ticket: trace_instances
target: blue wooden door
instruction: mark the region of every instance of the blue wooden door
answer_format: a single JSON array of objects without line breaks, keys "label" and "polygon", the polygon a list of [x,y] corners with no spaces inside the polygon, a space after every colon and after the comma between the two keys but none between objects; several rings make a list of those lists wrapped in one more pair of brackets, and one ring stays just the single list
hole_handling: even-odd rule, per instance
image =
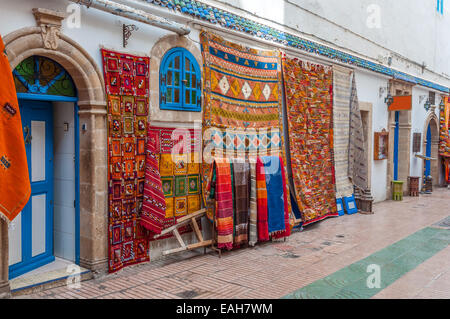
[{"label": "blue wooden door", "polygon": [[48,102],[19,100],[25,143],[31,186],[31,195],[29,201],[10,229],[10,247],[9,251],[10,259],[9,275],[11,279],[48,263],[54,261],[53,248],[53,136],[52,104]]},{"label": "blue wooden door", "polygon": [[[432,140],[431,131],[431,124],[429,124],[427,129],[426,146],[426,155],[427,157],[431,157],[431,145],[432,147],[431,138]],[[425,177],[430,176],[431,172],[431,162],[430,160],[426,160],[425,163]]]}]

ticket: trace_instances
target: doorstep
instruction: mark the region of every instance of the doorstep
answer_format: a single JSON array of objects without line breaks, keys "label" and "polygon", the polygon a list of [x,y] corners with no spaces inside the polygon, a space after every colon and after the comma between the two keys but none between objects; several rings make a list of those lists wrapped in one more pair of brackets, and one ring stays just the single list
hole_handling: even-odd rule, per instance
[{"label": "doorstep", "polygon": [[11,294],[14,297],[36,293],[45,290],[65,286],[67,283],[67,279],[76,275],[80,275],[80,281],[88,280],[93,278],[93,273],[89,270],[81,267],[76,271],[68,272],[67,267],[73,263],[62,259],[56,258],[57,259],[53,262],[16,278],[10,280]]}]

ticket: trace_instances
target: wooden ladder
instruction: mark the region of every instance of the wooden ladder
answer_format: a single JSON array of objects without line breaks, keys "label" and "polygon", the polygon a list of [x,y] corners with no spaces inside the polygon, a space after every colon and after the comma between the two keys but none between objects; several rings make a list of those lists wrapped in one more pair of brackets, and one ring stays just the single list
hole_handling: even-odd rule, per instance
[{"label": "wooden ladder", "polygon": [[[200,248],[205,246],[205,251],[207,246],[213,246],[213,240],[204,240],[204,239],[197,223],[197,219],[203,217],[206,213],[206,209],[203,209],[183,217],[178,220],[176,225],[170,227],[162,231],[161,234],[155,236],[154,238],[156,239],[169,233],[173,233],[181,247],[164,251],[163,250],[163,255],[167,255],[184,251],[187,251]],[[187,225],[187,224],[191,223],[195,232],[198,242],[190,245],[186,245],[178,231],[179,227]]]}]

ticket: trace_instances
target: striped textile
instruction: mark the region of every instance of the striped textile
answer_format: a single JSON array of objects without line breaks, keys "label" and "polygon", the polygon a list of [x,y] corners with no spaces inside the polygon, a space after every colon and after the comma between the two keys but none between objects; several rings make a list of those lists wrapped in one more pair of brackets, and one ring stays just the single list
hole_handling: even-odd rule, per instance
[{"label": "striped textile", "polygon": [[257,223],[258,241],[260,242],[269,241],[268,222],[268,203],[266,181],[265,173],[264,164],[258,156],[256,166],[256,181],[257,203]]},{"label": "striped textile", "polygon": [[158,139],[152,130],[148,130],[146,156],[146,166],[143,204],[140,219],[140,224],[148,230],[156,234],[160,234],[164,228],[166,204],[164,193],[162,187],[161,177],[159,171],[158,152],[157,147]]},{"label": "striped textile", "polygon": [[284,200],[283,183],[279,158],[275,156],[265,156],[260,158],[264,164],[266,183],[268,198],[267,197],[268,215],[268,228],[269,236],[285,230],[284,213]]},{"label": "striped textile", "polygon": [[224,248],[230,250],[233,248],[233,208],[232,191],[231,178],[230,161],[225,158],[215,160],[216,179],[215,188],[215,215],[217,226],[217,246],[220,250]]},{"label": "striped textile", "polygon": [[[275,239],[287,237],[289,237],[291,233],[291,229],[289,212],[288,199],[288,195],[289,189],[285,186],[287,186],[287,182],[286,175],[284,171],[285,170],[281,170],[282,178],[283,191],[284,209],[284,216],[285,230],[272,234],[272,238]],[[280,165],[282,167],[284,167],[284,165],[282,157],[279,157]]]},{"label": "striped textile", "polygon": [[249,208],[250,210],[250,165],[248,161],[242,161],[234,160],[233,165],[234,198],[235,207],[234,230],[234,246],[237,247],[248,244]]},{"label": "striped textile", "polygon": [[348,171],[348,175],[355,187],[357,187],[362,190],[366,190],[368,187],[367,151],[364,146],[365,144],[361,115],[359,107],[355,77],[353,74],[350,107],[350,126]]},{"label": "striped textile", "polygon": [[250,157],[250,174],[251,178],[250,193],[250,205],[249,228],[249,245],[253,246],[257,243],[258,239],[257,218],[257,198],[256,193],[257,195],[256,186],[256,159]]},{"label": "striped textile", "polygon": [[334,156],[334,161],[336,185],[336,198],[350,197],[353,193],[353,186],[349,178],[348,172],[350,120],[350,108],[351,86],[351,76],[352,72],[350,69],[338,66],[333,66],[333,108]]},{"label": "striped textile", "polygon": [[[200,35],[200,40],[204,65],[202,75],[204,108],[202,116],[203,120],[203,145],[202,184],[204,191],[207,187],[211,174],[212,166],[207,159],[213,157],[247,158],[268,155],[284,155],[284,141],[282,97],[282,90],[279,52],[274,50],[268,51],[255,49],[225,40],[209,32],[203,31]],[[206,202],[206,192],[202,192]]]}]

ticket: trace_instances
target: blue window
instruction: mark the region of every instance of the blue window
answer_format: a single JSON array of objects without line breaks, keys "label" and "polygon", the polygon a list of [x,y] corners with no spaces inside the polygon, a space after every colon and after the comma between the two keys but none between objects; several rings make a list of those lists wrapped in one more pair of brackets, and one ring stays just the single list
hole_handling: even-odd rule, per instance
[{"label": "blue window", "polygon": [[162,61],[160,69],[160,109],[167,110],[192,111],[201,111],[201,77],[200,68],[194,56],[186,49],[177,47],[167,52]]},{"label": "blue window", "polygon": [[441,14],[443,14],[444,4],[444,0],[437,0],[437,11]]}]

